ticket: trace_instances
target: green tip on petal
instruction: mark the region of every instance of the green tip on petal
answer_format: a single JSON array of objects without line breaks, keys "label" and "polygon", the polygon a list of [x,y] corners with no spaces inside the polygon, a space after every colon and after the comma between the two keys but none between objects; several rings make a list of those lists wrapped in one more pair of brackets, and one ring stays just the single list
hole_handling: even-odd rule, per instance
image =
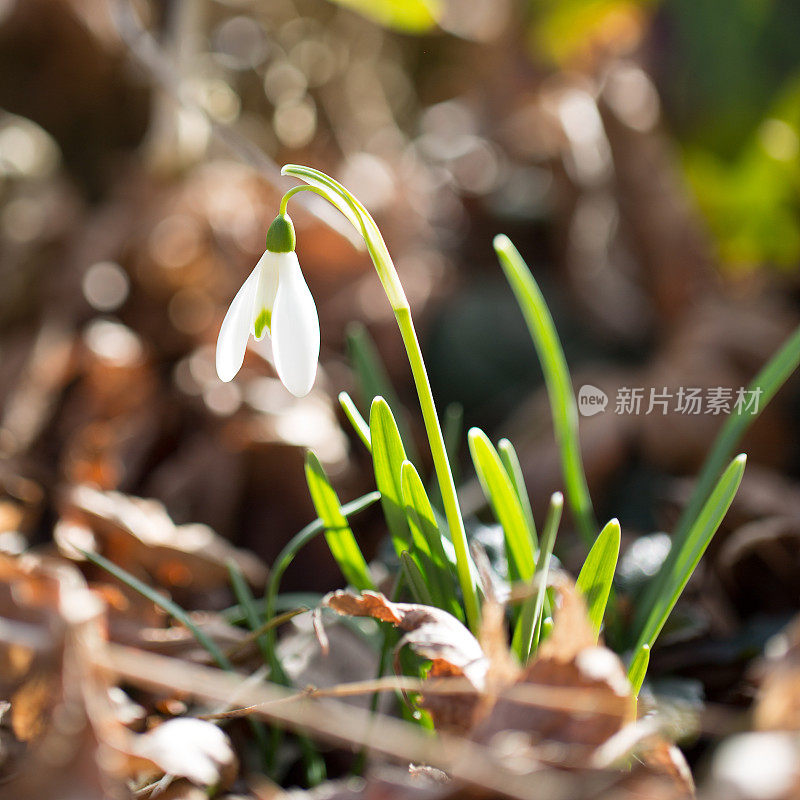
[{"label": "green tip on petal", "polygon": [[266,240],[266,250],[276,253],[283,253],[295,251],[296,239],[294,227],[291,219],[288,215],[280,214],[274,220],[271,224],[268,230]]},{"label": "green tip on petal", "polygon": [[262,309],[255,320],[254,327],[254,332],[255,338],[260,340],[262,338],[265,328],[269,329],[271,324],[271,315],[270,311],[266,309]]}]

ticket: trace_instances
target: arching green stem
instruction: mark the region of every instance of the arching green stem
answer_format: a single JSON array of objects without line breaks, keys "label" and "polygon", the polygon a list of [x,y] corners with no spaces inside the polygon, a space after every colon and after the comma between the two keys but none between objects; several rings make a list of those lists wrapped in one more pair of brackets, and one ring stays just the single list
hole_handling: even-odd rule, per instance
[{"label": "arching green stem", "polygon": [[413,323],[408,302],[396,271],[376,224],[362,204],[342,186],[324,173],[305,167],[287,166],[282,172],[312,183],[294,187],[285,194],[280,203],[280,213],[285,214],[288,201],[295,193],[307,190],[313,191],[331,202],[362,234],[386,295],[394,311],[410,364],[418,396],[448,525],[456,554],[458,576],[463,595],[467,619],[473,631],[477,632],[480,621],[480,608],[470,563],[466,533],[443,435],[421,349]]}]

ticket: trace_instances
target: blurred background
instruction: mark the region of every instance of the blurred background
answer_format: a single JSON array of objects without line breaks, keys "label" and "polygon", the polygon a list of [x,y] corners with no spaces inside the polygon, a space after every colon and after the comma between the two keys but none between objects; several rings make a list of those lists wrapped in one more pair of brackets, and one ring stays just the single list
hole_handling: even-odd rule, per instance
[{"label": "blurred background", "polygon": [[[305,163],[337,176],[373,212],[383,231],[417,318],[440,410],[512,440],[519,450],[538,519],[561,477],[541,374],[527,330],[490,247],[495,233],[509,234],[537,276],[555,318],[577,386],[590,382],[612,397],[608,411],[580,421],[586,468],[599,517],[619,516],[625,537],[621,581],[631,589],[652,573],[668,531],[723,418],[709,415],[617,415],[612,401],[620,387],[744,387],[800,318],[800,4],[787,0],[535,0],[4,0],[0,1],[0,547],[10,553],[90,542],[198,609],[230,604],[225,579],[210,581],[115,550],[109,528],[127,513],[124,494],[160,501],[175,524],[201,523],[267,562],[313,515],[302,471],[304,448],[316,450],[346,501],[373,487],[369,461],[340,414],[335,395],[346,388],[368,409],[348,357],[348,338],[372,335],[426,461],[424,442],[400,337],[372,266],[340,219],[322,204],[293,200],[300,261],[321,313],[322,355],[318,382],[309,397],[296,401],[278,382],[267,355],[252,348],[236,381],[222,385],[214,370],[214,343],[227,305],[263,250],[265,231],[289,182],[278,175],[283,162]],[[680,677],[683,696],[744,705],[752,692],[750,660],[800,606],[800,386],[792,380],[747,436],[748,470],[738,498],[652,660],[652,675]],[[287,573],[287,588],[323,591],[342,582],[322,542]],[[368,512],[356,529],[367,553],[378,553],[385,533],[378,512]],[[568,519],[558,555],[568,568],[580,564],[581,551]],[[481,510],[462,452],[464,506]],[[494,535],[476,522],[475,536]]]}]

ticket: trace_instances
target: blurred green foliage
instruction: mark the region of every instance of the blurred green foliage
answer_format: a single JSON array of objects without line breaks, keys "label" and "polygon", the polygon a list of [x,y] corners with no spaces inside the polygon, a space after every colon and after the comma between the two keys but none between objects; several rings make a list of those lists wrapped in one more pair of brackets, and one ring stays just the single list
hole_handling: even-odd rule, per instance
[{"label": "blurred green foliage", "polygon": [[720,259],[724,267],[743,268],[765,263],[784,268],[795,267],[800,259],[800,170],[798,166],[800,130],[800,4],[784,0],[763,1],[732,0],[720,14],[720,5],[709,0],[670,0],[663,5],[669,54],[659,81],[668,119],[682,149],[685,173],[718,248]]},{"label": "blurred green foliage", "polygon": [[539,58],[544,57],[563,67],[590,54],[596,46],[614,48],[633,43],[637,38],[646,17],[646,9],[655,5],[656,0],[530,0],[531,24],[529,42],[534,54]]},{"label": "blurred green foliage", "polygon": [[408,33],[423,33],[431,30],[435,25],[441,9],[441,0],[333,0],[338,4],[351,9],[387,27]]},{"label": "blurred green foliage", "polygon": [[800,3],[793,0],[633,0],[530,0],[530,46],[535,58],[550,61],[560,68],[595,66],[598,55],[636,55],[653,71],[663,101],[667,126],[676,139],[686,177],[718,249],[723,268],[745,268],[763,264],[792,269],[800,260],[800,63]]}]

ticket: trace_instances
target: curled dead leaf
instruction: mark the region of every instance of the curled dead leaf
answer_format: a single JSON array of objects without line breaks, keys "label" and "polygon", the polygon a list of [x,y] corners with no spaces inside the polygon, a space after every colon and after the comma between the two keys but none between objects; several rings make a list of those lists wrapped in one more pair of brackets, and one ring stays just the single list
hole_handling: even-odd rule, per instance
[{"label": "curled dead leaf", "polygon": [[367,591],[357,595],[344,591],[337,591],[325,596],[323,604],[341,614],[352,616],[365,616],[391,623],[406,632],[395,648],[396,655],[406,645],[419,656],[432,661],[428,679],[447,677],[465,677],[475,691],[441,696],[431,695],[422,697],[421,703],[432,716],[436,727],[453,731],[466,731],[473,727],[490,664],[478,641],[463,624],[447,612],[437,608],[413,603],[394,603],[380,593]]},{"label": "curled dead leaf", "polygon": [[378,592],[365,591],[359,595],[340,590],[329,594],[323,600],[323,604],[342,615],[368,617],[391,623],[406,632],[398,644],[398,650],[407,645],[417,654],[433,661],[433,670],[441,674],[456,674],[465,676],[477,689],[482,688],[488,667],[488,662],[478,641],[461,622],[447,612],[437,608],[413,603],[394,603]]}]

